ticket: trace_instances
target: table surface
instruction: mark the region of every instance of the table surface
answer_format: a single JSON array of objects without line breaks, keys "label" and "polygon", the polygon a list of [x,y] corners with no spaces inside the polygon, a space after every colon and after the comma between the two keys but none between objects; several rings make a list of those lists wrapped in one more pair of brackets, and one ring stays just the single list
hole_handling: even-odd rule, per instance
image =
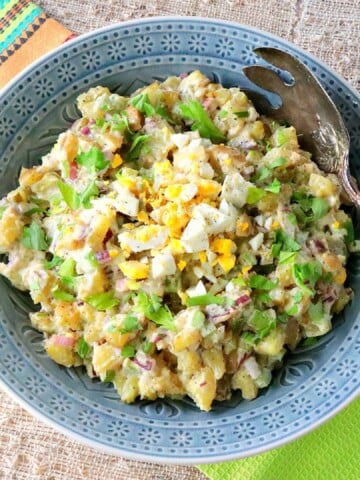
[{"label": "table surface", "polygon": [[[78,34],[116,22],[157,15],[193,15],[235,21],[268,31],[290,41],[317,56],[336,71],[359,91],[360,86],[360,3],[356,0],[226,0],[157,0],[147,3],[142,0],[92,0],[88,1],[68,0],[39,0],[38,4],[50,15]],[[194,467],[178,466],[165,466],[133,461],[100,453],[72,440],[32,417],[11,398],[0,390],[0,478],[5,480],[101,480],[203,480],[208,478]]]}]

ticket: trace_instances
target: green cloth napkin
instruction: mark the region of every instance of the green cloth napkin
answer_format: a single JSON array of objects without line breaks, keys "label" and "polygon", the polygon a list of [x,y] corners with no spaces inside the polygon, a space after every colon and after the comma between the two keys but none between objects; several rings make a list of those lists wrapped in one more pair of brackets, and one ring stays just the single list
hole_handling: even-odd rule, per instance
[{"label": "green cloth napkin", "polygon": [[285,446],[256,456],[235,461],[202,466],[197,467],[212,480],[360,480],[360,399],[357,399],[335,417],[314,431],[299,439]]}]

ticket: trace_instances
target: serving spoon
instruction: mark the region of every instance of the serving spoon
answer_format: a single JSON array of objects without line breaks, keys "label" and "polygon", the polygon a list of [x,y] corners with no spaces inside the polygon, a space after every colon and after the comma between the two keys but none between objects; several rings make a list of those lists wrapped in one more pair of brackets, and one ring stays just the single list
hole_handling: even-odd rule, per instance
[{"label": "serving spoon", "polygon": [[246,92],[253,101],[259,112],[276,120],[285,120],[295,127],[301,139],[302,148],[312,153],[314,160],[324,172],[337,174],[344,191],[355,206],[360,210],[360,192],[356,182],[350,174],[349,163],[349,154],[350,142],[349,135],[338,109],[320,83],[308,68],[296,58],[283,50],[271,47],[261,47],[254,49],[254,53],[261,57],[273,66],[277,67],[291,74],[293,79],[291,83],[285,83],[275,71],[263,66],[257,65],[244,67],[243,72],[249,80],[260,87],[281,97],[282,102],[279,107],[271,105],[265,97],[257,92]]}]

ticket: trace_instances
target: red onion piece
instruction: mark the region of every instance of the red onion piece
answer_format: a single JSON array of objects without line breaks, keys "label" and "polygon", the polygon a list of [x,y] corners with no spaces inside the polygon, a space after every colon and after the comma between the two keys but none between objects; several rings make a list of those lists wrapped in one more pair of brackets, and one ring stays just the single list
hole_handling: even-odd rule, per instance
[{"label": "red onion piece", "polygon": [[50,341],[56,345],[60,346],[69,347],[73,347],[75,344],[75,340],[74,338],[61,335],[52,335],[50,339]]},{"label": "red onion piece", "polygon": [[336,298],[332,295],[331,294],[329,295],[323,299],[323,302],[328,303],[334,302]]},{"label": "red onion piece", "polygon": [[206,109],[208,109],[213,102],[213,99],[211,98],[205,98],[202,103],[202,106]]},{"label": "red onion piece", "polygon": [[251,301],[251,297],[249,295],[245,294],[243,294],[235,300],[236,305],[244,305],[250,302]]},{"label": "red onion piece", "polygon": [[158,334],[152,341],[153,343],[157,343],[162,340],[166,337],[166,334]]},{"label": "red onion piece", "polygon": [[203,382],[198,386],[203,387],[207,385],[207,382],[205,381]]},{"label": "red onion piece", "polygon": [[84,126],[86,127],[83,127],[80,131],[81,134],[85,135],[89,135],[91,131],[89,127],[88,126]]},{"label": "red onion piece", "polygon": [[122,279],[118,279],[115,284],[115,290],[120,293],[128,291],[128,287],[127,284],[128,280],[124,278]]},{"label": "red onion piece", "polygon": [[148,371],[152,370],[153,364],[152,360],[148,359],[145,363],[143,363],[136,358],[133,358],[133,360],[131,360],[141,368]]},{"label": "red onion piece", "polygon": [[326,252],[326,248],[324,244],[321,240],[317,239],[316,238],[313,242],[314,245],[318,253],[322,253]]},{"label": "red onion piece", "polygon": [[107,263],[107,262],[111,260],[111,257],[108,251],[107,250],[104,250],[97,252],[95,255],[97,261],[101,264]]},{"label": "red onion piece", "polygon": [[241,358],[238,363],[237,368],[239,370],[243,364],[251,355],[249,353],[245,353]]},{"label": "red onion piece", "polygon": [[181,73],[180,75],[179,73],[179,78],[182,79],[186,78],[188,75],[187,73]]},{"label": "red onion piece", "polygon": [[78,164],[75,162],[71,162],[69,168],[69,176],[71,180],[75,180],[77,179],[78,169]]}]

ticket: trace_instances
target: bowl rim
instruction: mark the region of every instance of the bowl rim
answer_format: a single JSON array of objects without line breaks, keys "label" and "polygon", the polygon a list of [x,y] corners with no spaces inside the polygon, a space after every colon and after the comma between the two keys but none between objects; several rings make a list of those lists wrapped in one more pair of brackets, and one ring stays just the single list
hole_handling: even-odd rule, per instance
[{"label": "bowl rim", "polygon": [[[119,448],[106,445],[85,437],[63,426],[27,402],[0,377],[0,387],[22,407],[35,417],[62,434],[66,435],[70,439],[75,440],[100,452],[112,455],[121,456],[130,460],[151,462],[160,464],[177,465],[196,465],[217,463],[251,457],[290,443],[316,429],[336,415],[353,401],[360,396],[360,385],[348,396],[332,410],[310,425],[296,432],[274,441],[269,445],[248,448],[244,453],[216,454],[216,459],[210,456],[178,458],[173,458],[162,455],[155,457],[148,453],[140,453],[128,451],[123,451]],[[193,21],[210,24],[216,24],[234,28],[241,28],[266,36],[272,40],[277,41],[313,61],[330,73],[342,84],[346,86],[353,95],[360,100],[360,94],[352,85],[324,62],[311,53],[307,52],[297,45],[275,34],[259,28],[237,22],[198,16],[165,16],[153,16],[114,23],[74,37],[42,56],[20,72],[4,87],[0,91],[0,106],[3,97],[16,86],[20,80],[38,67],[45,63],[55,55],[87,39],[113,30],[120,27],[129,27],[150,22]]]}]

